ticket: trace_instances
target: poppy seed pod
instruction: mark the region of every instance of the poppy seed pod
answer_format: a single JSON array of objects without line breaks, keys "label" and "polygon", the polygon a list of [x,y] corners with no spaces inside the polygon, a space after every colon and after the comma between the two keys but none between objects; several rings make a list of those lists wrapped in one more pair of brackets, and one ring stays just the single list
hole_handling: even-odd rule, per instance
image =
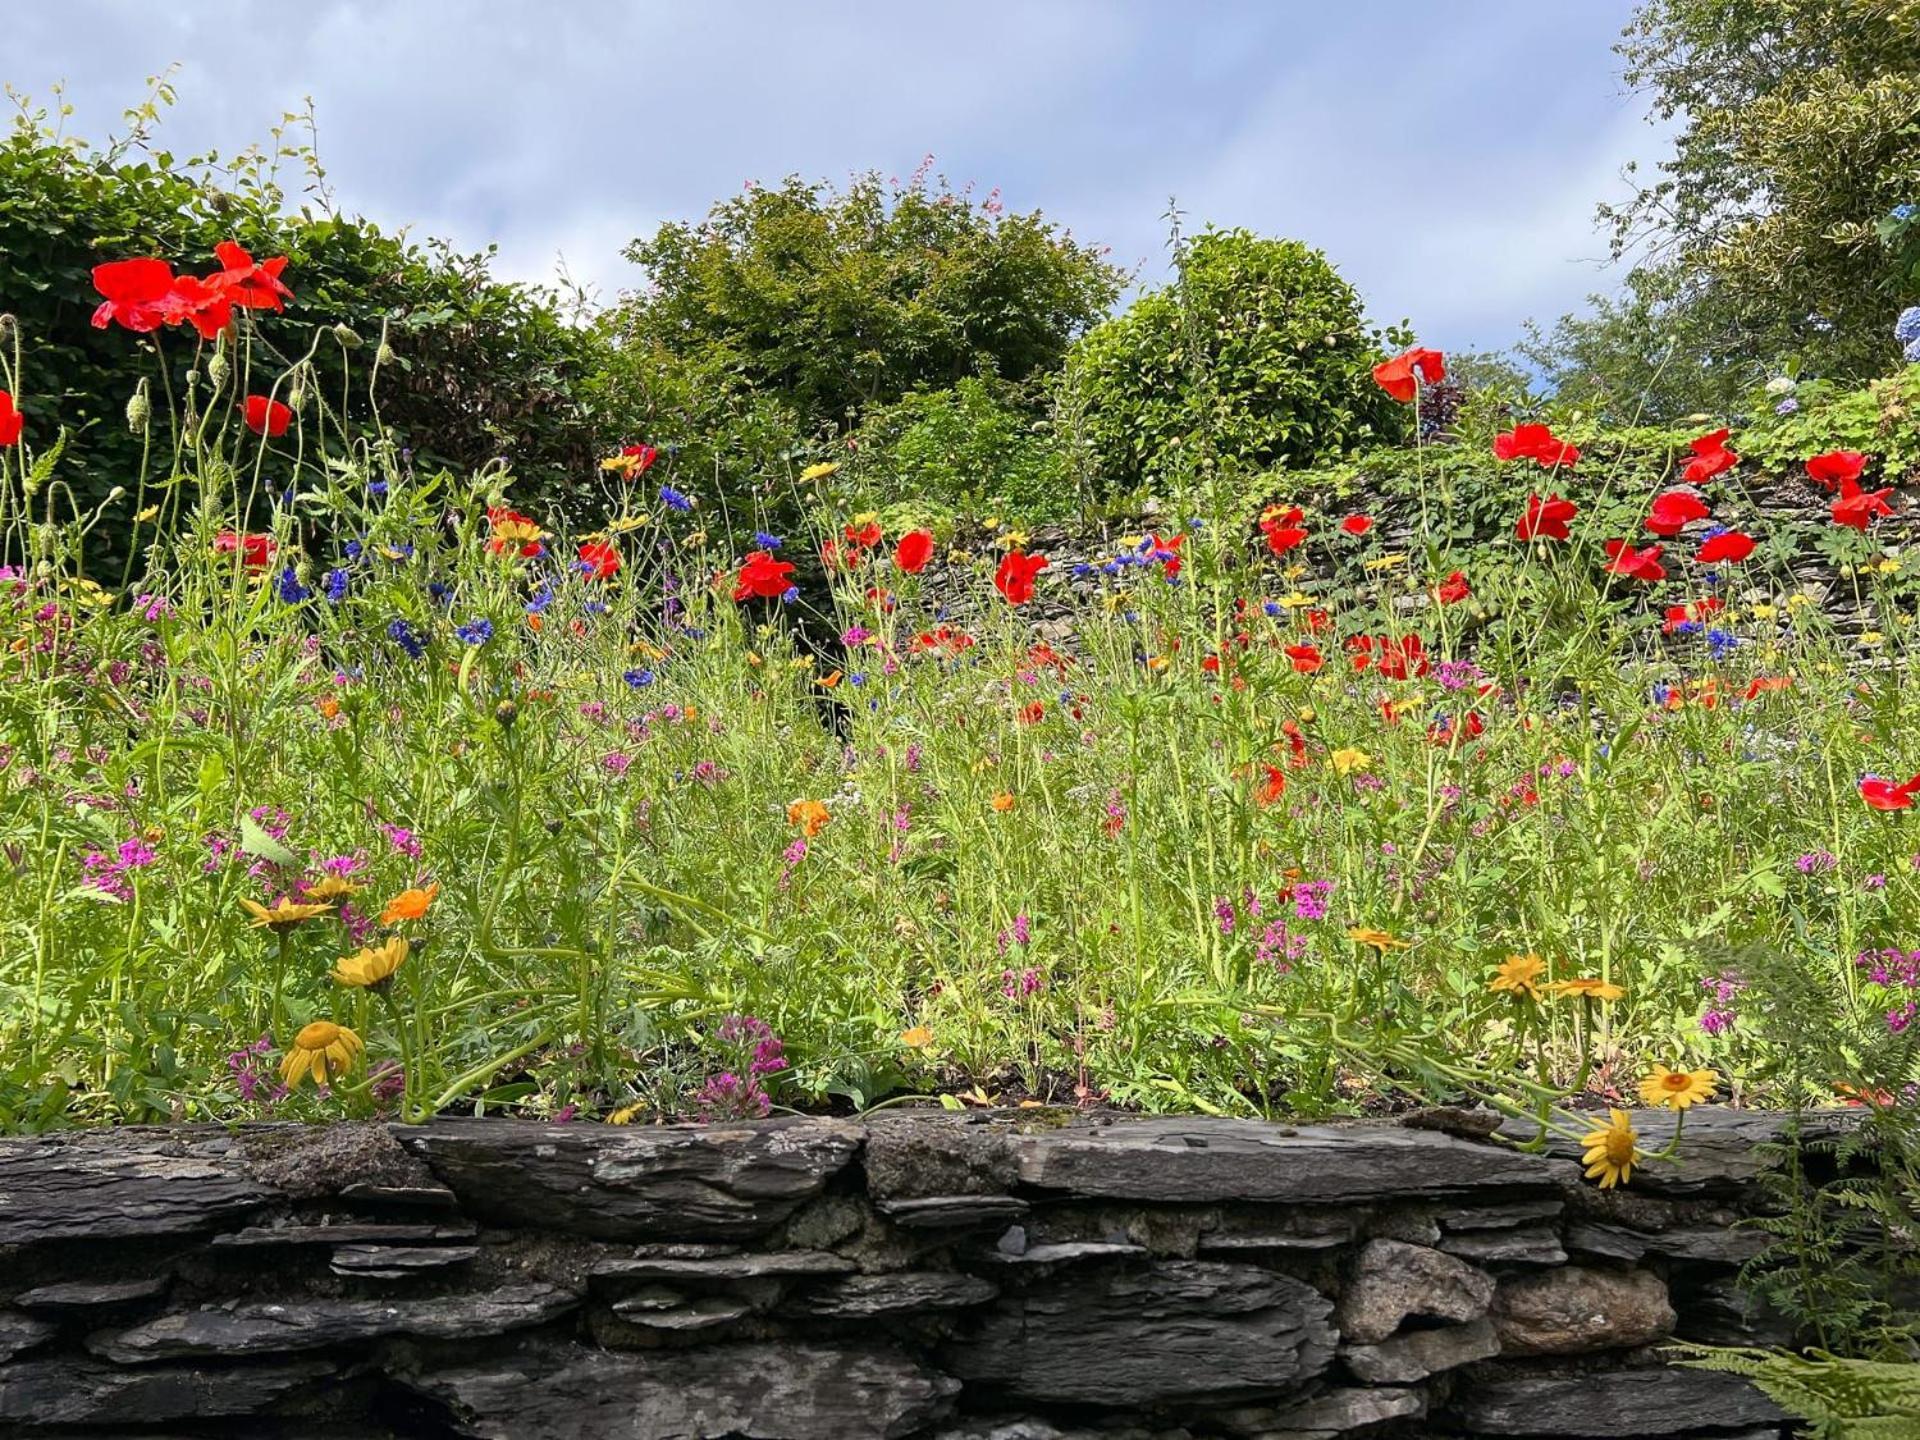
[{"label": "poppy seed pod", "polygon": [[357,332],[347,325],[342,323],[334,326],[333,333],[336,339],[345,349],[360,349],[364,342]]}]

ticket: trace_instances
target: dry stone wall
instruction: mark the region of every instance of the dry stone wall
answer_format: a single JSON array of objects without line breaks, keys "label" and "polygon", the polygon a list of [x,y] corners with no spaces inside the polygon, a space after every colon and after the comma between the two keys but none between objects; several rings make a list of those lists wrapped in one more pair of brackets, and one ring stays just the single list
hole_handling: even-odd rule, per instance
[{"label": "dry stone wall", "polygon": [[1649,1168],[1620,1196],[1583,1186],[1564,1147],[1530,1155],[1472,1134],[1481,1117],[1441,1116],[1442,1128],[1388,1123],[1318,1126],[1021,1111],[633,1128],[445,1118],[427,1125],[139,1129],[0,1139],[0,1433],[28,1436],[372,1436],[800,1440],[1332,1440],[1348,1436],[1783,1437],[1784,1417],[1740,1378],[1669,1367],[1662,1346],[1674,1337],[1726,1344],[1791,1340],[1734,1282],[1757,1237],[1735,1223],[1755,1205],[1773,1118],[1723,1111],[1692,1121],[1681,1165]]}]

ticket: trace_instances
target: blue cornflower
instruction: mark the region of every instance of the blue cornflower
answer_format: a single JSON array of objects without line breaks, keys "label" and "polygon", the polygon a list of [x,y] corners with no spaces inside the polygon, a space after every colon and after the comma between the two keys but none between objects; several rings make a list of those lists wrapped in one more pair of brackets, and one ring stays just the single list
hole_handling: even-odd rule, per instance
[{"label": "blue cornflower", "polygon": [[654,673],[649,669],[633,669],[625,672],[623,678],[625,682],[630,688],[639,689],[647,687],[653,684],[655,679]]},{"label": "blue cornflower", "polygon": [[755,531],[753,540],[756,547],[771,552],[778,550],[783,543],[782,538],[764,531]]},{"label": "blue cornflower", "polygon": [[1263,612],[1270,617],[1280,617],[1284,612],[1284,607],[1274,600],[1263,601]]},{"label": "blue cornflower", "polygon": [[453,587],[443,582],[437,581],[430,581],[428,585],[429,594],[436,601],[444,605],[450,604],[453,596]]},{"label": "blue cornflower", "polygon": [[541,614],[550,606],[555,596],[551,583],[543,583],[526,602],[525,609],[528,614]]},{"label": "blue cornflower", "polygon": [[1072,567],[1071,574],[1074,578],[1086,578],[1094,573],[1092,565],[1086,562],[1079,562]]},{"label": "blue cornflower", "polygon": [[396,619],[387,626],[387,635],[412,659],[420,659],[425,654],[425,645],[407,621],[403,619]]},{"label": "blue cornflower", "polygon": [[789,586],[782,594],[780,598],[783,604],[792,605],[799,597],[799,592],[797,586]]},{"label": "blue cornflower", "polygon": [[349,540],[343,549],[349,562],[356,562],[361,559],[364,553],[364,546],[360,540]]},{"label": "blue cornflower", "polygon": [[682,633],[689,638],[695,640],[702,640],[706,638],[707,631],[702,627],[681,626]]},{"label": "blue cornflower", "polygon": [[1703,628],[1703,622],[1695,620],[1684,620],[1675,627],[1675,633],[1682,635],[1690,635],[1699,633]]},{"label": "blue cornflower", "polygon": [[278,596],[286,604],[297,604],[309,598],[311,592],[301,584],[293,567],[289,565],[283,572],[278,581]]},{"label": "blue cornflower", "polygon": [[1205,521],[1201,518],[1194,517],[1187,520],[1187,528],[1191,531],[1197,532],[1205,529]]},{"label": "blue cornflower", "polygon": [[693,508],[693,502],[688,496],[669,485],[662,485],[659,492],[659,497],[662,502],[675,511],[686,512]]},{"label": "blue cornflower", "polygon": [[1139,553],[1146,554],[1156,550],[1156,537],[1150,534],[1140,541],[1137,547]]},{"label": "blue cornflower", "polygon": [[457,638],[469,645],[481,645],[490,640],[493,634],[493,627],[490,620],[483,618],[477,618],[464,625],[457,627],[455,633]]},{"label": "blue cornflower", "polygon": [[345,598],[348,590],[349,572],[344,569],[333,569],[326,573],[323,581],[326,597],[331,604],[339,605]]},{"label": "blue cornflower", "polygon": [[1912,219],[1920,210],[1914,203],[1908,202],[1897,205],[1889,212],[1890,218],[1899,221],[1906,221]]},{"label": "blue cornflower", "polygon": [[866,676],[862,673],[855,672],[851,674],[847,677],[850,684],[854,686],[863,686],[866,682]]},{"label": "blue cornflower", "polygon": [[1738,639],[1732,632],[1720,629],[1713,629],[1708,632],[1707,638],[1711,659],[1722,660],[1739,644]]},{"label": "blue cornflower", "polygon": [[1652,693],[1655,703],[1662,707],[1666,706],[1672,693],[1671,687],[1664,683],[1654,685]]},{"label": "blue cornflower", "polygon": [[605,613],[607,609],[606,603],[601,601],[587,601],[584,608],[589,613],[598,614]]},{"label": "blue cornflower", "polygon": [[1119,574],[1121,567],[1119,563],[1115,561],[1108,561],[1100,567],[1102,573],[1107,576],[1111,577]]},{"label": "blue cornflower", "polygon": [[383,479],[373,479],[368,482],[367,489],[370,495],[376,497],[384,497],[388,492],[389,486],[387,481]]}]

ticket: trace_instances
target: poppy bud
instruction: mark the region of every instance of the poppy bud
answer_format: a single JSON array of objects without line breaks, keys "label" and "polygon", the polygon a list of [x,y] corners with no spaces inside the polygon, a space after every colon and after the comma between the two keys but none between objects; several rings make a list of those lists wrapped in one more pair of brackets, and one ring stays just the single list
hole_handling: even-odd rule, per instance
[{"label": "poppy bud", "polygon": [[396,358],[395,353],[389,344],[383,341],[376,352],[376,364],[385,365],[393,363]]},{"label": "poppy bud", "polygon": [[137,434],[143,432],[149,422],[151,411],[147,381],[142,379],[126,406],[126,418],[130,432]]},{"label": "poppy bud", "polygon": [[212,385],[216,390],[222,387],[230,371],[230,364],[223,353],[217,352],[208,363],[208,375]]},{"label": "poppy bud", "polygon": [[333,333],[337,341],[346,349],[360,349],[364,342],[357,332],[342,322],[334,327]]},{"label": "poppy bud", "polygon": [[291,410],[298,411],[303,408],[304,398],[304,389],[297,381],[288,391],[286,403]]}]

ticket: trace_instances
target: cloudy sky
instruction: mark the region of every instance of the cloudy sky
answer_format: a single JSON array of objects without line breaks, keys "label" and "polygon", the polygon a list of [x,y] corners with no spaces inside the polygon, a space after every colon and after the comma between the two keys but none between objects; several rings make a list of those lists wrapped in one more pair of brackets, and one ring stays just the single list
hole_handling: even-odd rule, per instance
[{"label": "cloudy sky", "polygon": [[1618,282],[1592,220],[1595,201],[1623,194],[1622,167],[1661,156],[1661,136],[1621,85],[1610,46],[1633,8],[1628,0],[1356,0],[783,0],[172,0],[65,0],[14,8],[0,78],[39,98],[64,81],[77,134],[100,138],[144,92],[144,78],[178,62],[179,101],[161,135],[175,153],[244,147],[311,95],[318,111],[320,151],[340,208],[475,248],[497,243],[502,273],[548,279],[559,264],[607,296],[637,280],[620,247],[666,218],[692,218],[749,179],[838,178],[864,168],[904,177],[928,154],[955,184],[1000,190],[1010,209],[1040,208],[1151,280],[1162,268],[1169,196],[1193,219],[1302,238],[1322,247],[1363,292],[1376,321],[1412,318],[1426,343],[1455,348],[1504,346],[1528,316],[1549,319]]}]

